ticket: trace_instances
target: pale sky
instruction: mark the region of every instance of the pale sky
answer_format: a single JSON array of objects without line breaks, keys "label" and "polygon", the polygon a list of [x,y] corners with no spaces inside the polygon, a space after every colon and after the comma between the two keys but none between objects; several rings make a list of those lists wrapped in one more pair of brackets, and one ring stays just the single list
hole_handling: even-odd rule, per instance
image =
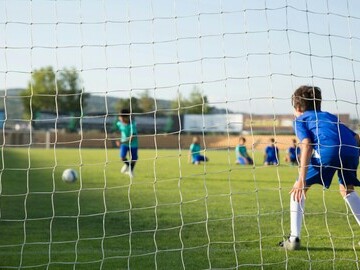
[{"label": "pale sky", "polygon": [[179,93],[187,97],[195,85],[207,96],[212,106],[230,109],[237,112],[278,114],[291,113],[290,96],[295,88],[303,84],[315,84],[323,89],[324,109],[336,113],[349,113],[354,117],[359,117],[360,79],[360,0],[307,0],[261,0],[126,0],[0,0],[0,89],[24,88],[29,80],[31,70],[50,65],[56,70],[73,67],[78,70],[86,92],[122,97],[135,96],[148,89],[154,98],[175,99]]}]

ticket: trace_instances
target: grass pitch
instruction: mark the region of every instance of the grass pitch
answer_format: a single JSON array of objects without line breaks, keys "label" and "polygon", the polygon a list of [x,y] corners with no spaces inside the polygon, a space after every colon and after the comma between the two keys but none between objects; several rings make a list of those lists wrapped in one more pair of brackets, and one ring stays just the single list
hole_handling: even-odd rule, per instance
[{"label": "grass pitch", "polygon": [[[47,150],[41,149],[6,149],[3,153],[0,183],[0,268],[61,269],[264,269],[360,269],[358,264],[360,232],[358,226],[339,195],[336,178],[330,190],[324,190],[319,186],[313,187],[307,197],[305,223],[302,233],[302,250],[288,253],[276,246],[289,231],[289,191],[297,175],[297,168],[284,164],[277,167],[264,167],[261,163],[262,153],[255,153],[256,167],[234,165],[234,151],[207,151],[210,162],[196,166],[187,163],[187,150],[139,150],[140,159],[136,165],[135,176],[132,180],[126,175],[120,173],[121,163],[118,156],[118,150],[66,149]],[[61,173],[66,167],[78,170],[80,177],[76,183],[68,184],[61,181]]]}]

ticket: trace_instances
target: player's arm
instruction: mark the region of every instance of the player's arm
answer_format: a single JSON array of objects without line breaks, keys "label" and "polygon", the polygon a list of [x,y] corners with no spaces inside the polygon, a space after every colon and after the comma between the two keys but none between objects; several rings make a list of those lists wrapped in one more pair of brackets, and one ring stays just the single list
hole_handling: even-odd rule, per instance
[{"label": "player's arm", "polygon": [[192,152],[193,148],[192,150],[192,144],[189,149],[188,158],[188,163],[191,163]]},{"label": "player's arm", "polygon": [[306,185],[305,181],[311,156],[312,156],[313,146],[312,148],[311,140],[308,138],[304,138],[301,142],[300,162],[299,175],[298,179],[294,185],[290,193],[292,193],[293,199],[299,202],[304,194],[304,189]]},{"label": "player's arm", "polygon": [[290,160],[290,152],[288,148],[286,151],[286,154],[284,160],[285,162],[289,162]]},{"label": "player's arm", "polygon": [[278,147],[275,147],[276,156],[275,157],[279,166],[280,163],[280,156]]},{"label": "player's arm", "polygon": [[246,156],[244,156],[239,150],[238,153],[239,157],[246,158]]},{"label": "player's arm", "polygon": [[354,136],[355,139],[357,143],[357,146],[360,147],[360,138],[358,134],[356,133]]},{"label": "player's arm", "polygon": [[135,122],[132,122],[130,128],[130,136],[128,137],[128,141],[131,143],[134,138],[137,137],[137,130]]},{"label": "player's arm", "polygon": [[247,151],[247,148],[245,151],[245,155],[243,157],[245,161],[245,164],[249,164],[248,158],[250,157]]},{"label": "player's arm", "polygon": [[[118,121],[115,123],[116,129],[116,131],[120,131],[121,127],[121,125],[120,121]],[[120,139],[117,139],[115,142],[116,146],[119,147],[120,147]]]}]

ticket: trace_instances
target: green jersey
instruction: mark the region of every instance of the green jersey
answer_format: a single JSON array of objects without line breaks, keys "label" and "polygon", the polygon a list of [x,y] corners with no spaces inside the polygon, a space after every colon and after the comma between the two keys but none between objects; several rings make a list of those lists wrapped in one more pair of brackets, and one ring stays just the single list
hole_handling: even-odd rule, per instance
[{"label": "green jersey", "polygon": [[[117,129],[121,132],[121,143],[123,144],[127,144],[131,147],[138,147],[138,141],[137,134],[136,123],[137,122],[133,121],[130,123],[126,124],[120,121],[119,120],[116,124]],[[129,144],[129,140],[130,136],[134,136],[133,137],[130,143]]]},{"label": "green jersey", "polygon": [[249,156],[247,152],[246,146],[242,145],[237,145],[235,150],[236,152],[236,156],[239,157],[241,156],[247,158]]},{"label": "green jersey", "polygon": [[200,144],[194,144],[194,143],[190,145],[190,150],[192,158],[193,158],[200,155],[201,148]]}]

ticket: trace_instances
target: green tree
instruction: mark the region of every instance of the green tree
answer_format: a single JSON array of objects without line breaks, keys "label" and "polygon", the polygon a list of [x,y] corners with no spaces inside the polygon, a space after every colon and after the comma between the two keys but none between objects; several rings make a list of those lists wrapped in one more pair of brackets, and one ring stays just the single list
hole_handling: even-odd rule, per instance
[{"label": "green tree", "polygon": [[53,111],[56,105],[55,100],[56,91],[55,74],[52,67],[47,67],[36,70],[32,73],[31,79],[26,90],[21,93],[24,112],[26,118],[36,118],[36,115],[42,110]]},{"label": "green tree", "polygon": [[88,93],[84,93],[81,81],[76,70],[72,68],[73,69],[65,69],[59,73],[58,80],[58,85],[59,93],[57,96],[58,108],[59,112],[63,113],[66,112],[70,112],[76,116],[80,116],[83,108],[87,106],[86,99],[90,96]]},{"label": "green tree", "polygon": [[139,107],[139,102],[138,98],[134,97],[131,97],[131,99],[127,98],[129,99],[120,98],[116,104],[115,107],[116,111],[119,112],[123,109],[128,109],[130,112],[135,113],[139,113],[143,112],[140,106]]},{"label": "green tree", "polygon": [[188,100],[188,106],[187,113],[192,114],[206,114],[210,112],[210,108],[208,102],[208,100],[207,96],[202,94],[200,90],[198,88],[194,87],[193,91],[190,94],[190,96]]},{"label": "green tree", "polygon": [[142,112],[151,112],[155,110],[155,102],[154,98],[151,97],[148,90],[147,90],[141,94],[140,95],[138,100],[138,104]]},{"label": "green tree", "polygon": [[32,71],[31,79],[28,84],[27,88],[21,93],[25,117],[35,119],[38,113],[42,111],[48,111],[53,113],[66,114],[70,113],[76,116],[80,116],[81,108],[86,106],[86,100],[90,95],[83,92],[78,74],[74,68],[70,69],[65,69],[56,73],[51,66]]},{"label": "green tree", "polygon": [[208,99],[206,95],[203,95],[199,89],[195,87],[194,87],[191,93],[190,94],[189,98],[184,98],[180,93],[179,96],[174,100],[173,100],[171,105],[172,109],[179,109],[181,114],[185,113],[190,114],[207,114],[211,112],[211,108],[208,103]]}]

